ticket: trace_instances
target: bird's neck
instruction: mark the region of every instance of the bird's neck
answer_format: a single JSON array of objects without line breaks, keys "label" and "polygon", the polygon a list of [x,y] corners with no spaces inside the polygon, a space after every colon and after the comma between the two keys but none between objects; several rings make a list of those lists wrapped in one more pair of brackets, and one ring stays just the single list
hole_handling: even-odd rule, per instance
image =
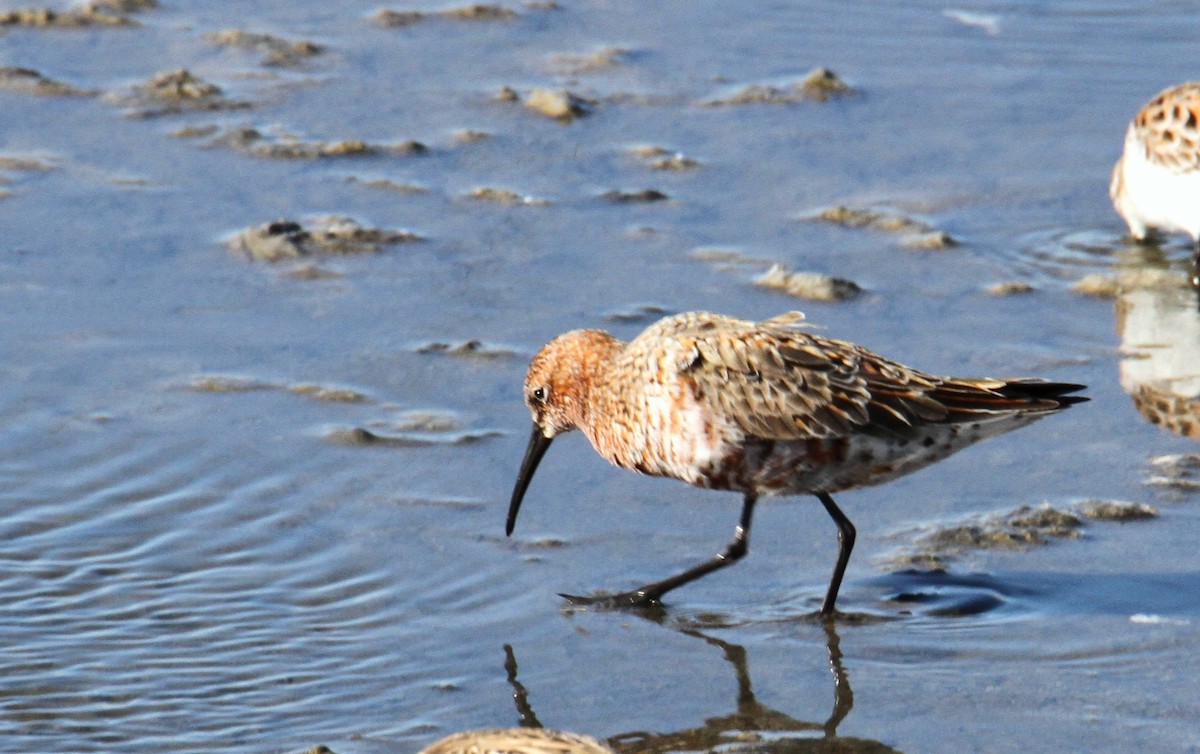
[{"label": "bird's neck", "polygon": [[572,364],[571,373],[568,378],[572,388],[570,392],[572,400],[571,412],[575,425],[589,435],[596,414],[595,399],[604,390],[603,386],[609,381],[613,366],[624,344],[608,333],[600,330],[585,330],[578,332],[577,351],[570,363]]}]

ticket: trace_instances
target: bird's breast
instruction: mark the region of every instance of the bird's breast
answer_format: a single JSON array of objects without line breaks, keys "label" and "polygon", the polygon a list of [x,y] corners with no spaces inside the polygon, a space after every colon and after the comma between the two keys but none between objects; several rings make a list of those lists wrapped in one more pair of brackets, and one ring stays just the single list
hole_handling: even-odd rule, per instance
[{"label": "bird's breast", "polygon": [[741,439],[736,429],[707,405],[699,388],[689,377],[671,380],[655,380],[647,383],[634,395],[626,395],[624,399],[604,410],[590,435],[593,445],[600,454],[616,465],[647,474],[670,477],[700,486],[711,486],[704,481],[720,468],[735,450]]}]

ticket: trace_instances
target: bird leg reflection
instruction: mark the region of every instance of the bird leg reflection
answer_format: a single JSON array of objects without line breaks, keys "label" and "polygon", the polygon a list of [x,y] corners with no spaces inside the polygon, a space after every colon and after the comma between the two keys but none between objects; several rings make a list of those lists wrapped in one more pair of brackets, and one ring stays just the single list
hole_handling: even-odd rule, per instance
[{"label": "bird leg reflection", "polygon": [[514,652],[510,644],[505,644],[503,648],[505,653],[505,669],[508,683],[512,686],[514,703],[517,709],[520,727],[540,728],[544,727],[538,719],[531,705],[529,704],[527,690],[517,679],[517,665]]},{"label": "bird leg reflection", "polygon": [[[720,649],[725,660],[732,666],[737,686],[735,710],[727,715],[706,718],[701,725],[667,733],[632,731],[608,737],[606,743],[621,754],[663,754],[674,751],[737,750],[747,745],[747,733],[763,732],[772,735],[753,745],[755,751],[766,749],[792,752],[813,750],[827,751],[831,738],[847,745],[848,749],[878,752],[892,751],[881,744],[837,736],[837,729],[853,707],[853,694],[843,662],[839,638],[833,620],[824,620],[823,627],[826,637],[828,660],[834,683],[834,699],[831,714],[822,722],[800,720],[759,703],[753,689],[747,653],[744,646],[713,637],[694,629],[681,629],[681,633],[698,638]],[[515,654],[506,644],[506,669],[522,726],[540,725],[529,703],[526,689],[517,681]],[[807,735],[780,736],[781,732]]]}]

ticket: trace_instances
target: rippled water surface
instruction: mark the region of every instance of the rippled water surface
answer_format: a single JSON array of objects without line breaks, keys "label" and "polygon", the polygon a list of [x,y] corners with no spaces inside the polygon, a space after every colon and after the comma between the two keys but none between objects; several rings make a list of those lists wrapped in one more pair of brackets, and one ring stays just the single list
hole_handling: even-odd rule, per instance
[{"label": "rippled water surface", "polygon": [[[67,97],[0,88],[0,751],[262,751],[411,752],[451,731],[526,723],[586,732],[624,751],[819,750],[833,735],[847,751],[1200,751],[1200,564],[1198,560],[1200,315],[1185,282],[1186,242],[1134,247],[1107,201],[1107,179],[1129,117],[1156,91],[1194,75],[1195,14],[1180,4],[605,3],[507,4],[514,18],[425,17],[401,28],[381,26],[376,3],[161,2],[126,27],[0,28],[0,66],[21,67],[95,93]],[[568,611],[555,593],[629,588],[712,555],[733,532],[738,498],[608,468],[578,435],[557,442],[530,489],[515,536],[503,537],[503,515],[529,427],[520,387],[529,356],[558,331],[600,325],[628,338],[661,314],[701,308],[760,319],[797,307],[826,331],[935,373],[1036,375],[1088,384],[1091,402],[889,485],[838,496],[860,533],[839,606],[850,615],[829,630],[813,619],[835,556],[835,528],[811,498],[762,504],[749,559],[677,593],[659,615]],[[941,552],[945,573],[897,566],[928,531],[983,524],[1026,505],[1071,512],[1091,499],[1153,505],[1157,517],[1124,521],[1089,519],[1033,544]],[[280,219],[310,225],[329,215],[424,238],[371,251],[262,262],[227,248],[231,234]],[[225,105],[149,115],[133,91],[157,74],[181,68],[223,89]],[[849,302],[810,302],[753,285],[771,264],[852,279],[866,291]],[[713,104],[755,85],[784,89],[825,65],[856,90],[824,102]],[[903,234],[812,219],[840,205],[898,216],[958,239],[954,249],[913,250]],[[283,65],[208,37],[229,27],[317,43],[320,53]],[[565,88],[590,102],[588,115],[563,124],[496,95]],[[283,146],[366,142],[347,155],[265,157],[228,136],[241,127]],[[613,201],[606,192],[661,191],[663,201]],[[1080,279],[1114,281],[1103,297],[1076,291]],[[677,153],[697,163],[656,170],[652,160]],[[480,187],[516,192],[508,202],[469,196]],[[1032,292],[992,295],[995,283],[1026,283]],[[436,12],[448,6],[417,2],[388,8]]]}]

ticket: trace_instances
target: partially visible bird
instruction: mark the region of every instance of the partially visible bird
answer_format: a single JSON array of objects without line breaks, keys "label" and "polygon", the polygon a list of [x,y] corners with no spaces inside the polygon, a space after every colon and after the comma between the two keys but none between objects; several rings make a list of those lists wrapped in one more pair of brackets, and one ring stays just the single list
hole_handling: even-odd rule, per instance
[{"label": "partially visible bird", "polygon": [[833,500],[830,493],[882,483],[924,467],[982,439],[1015,429],[1087,398],[1070,395],[1084,386],[1026,378],[1004,379],[936,377],[888,360],[852,343],[822,337],[802,329],[803,314],[793,312],[757,323],[704,312],[691,312],[662,319],[627,344],[600,330],[578,330],[556,337],[533,358],[523,385],[534,426],[512,495],[505,531],[511,535],[528,484],[552,439],[565,432],[580,428],[599,454],[615,465],[646,474],[676,478],[694,486],[743,492],[743,508],[733,541],[717,556],[675,576],[624,593],[601,598],[563,596],[573,602],[625,606],[654,605],[667,592],[736,561],[746,554],[753,510],[760,495],[815,494],[838,527],[839,554],[820,613],[831,616],[855,538],[855,528]]},{"label": "partially visible bird", "polygon": [[468,731],[453,734],[437,741],[422,750],[419,754],[613,754],[613,750],[593,738],[583,735],[540,728],[519,727]]},{"label": "partially visible bird", "polygon": [[1200,283],[1195,272],[1200,267],[1200,82],[1188,82],[1171,87],[1161,92],[1140,109],[1128,126],[1122,155],[1115,164],[1110,184],[1110,194],[1115,208],[1126,222],[1133,237],[1141,242],[1156,233],[1186,233],[1192,238],[1194,250],[1193,284]]}]

